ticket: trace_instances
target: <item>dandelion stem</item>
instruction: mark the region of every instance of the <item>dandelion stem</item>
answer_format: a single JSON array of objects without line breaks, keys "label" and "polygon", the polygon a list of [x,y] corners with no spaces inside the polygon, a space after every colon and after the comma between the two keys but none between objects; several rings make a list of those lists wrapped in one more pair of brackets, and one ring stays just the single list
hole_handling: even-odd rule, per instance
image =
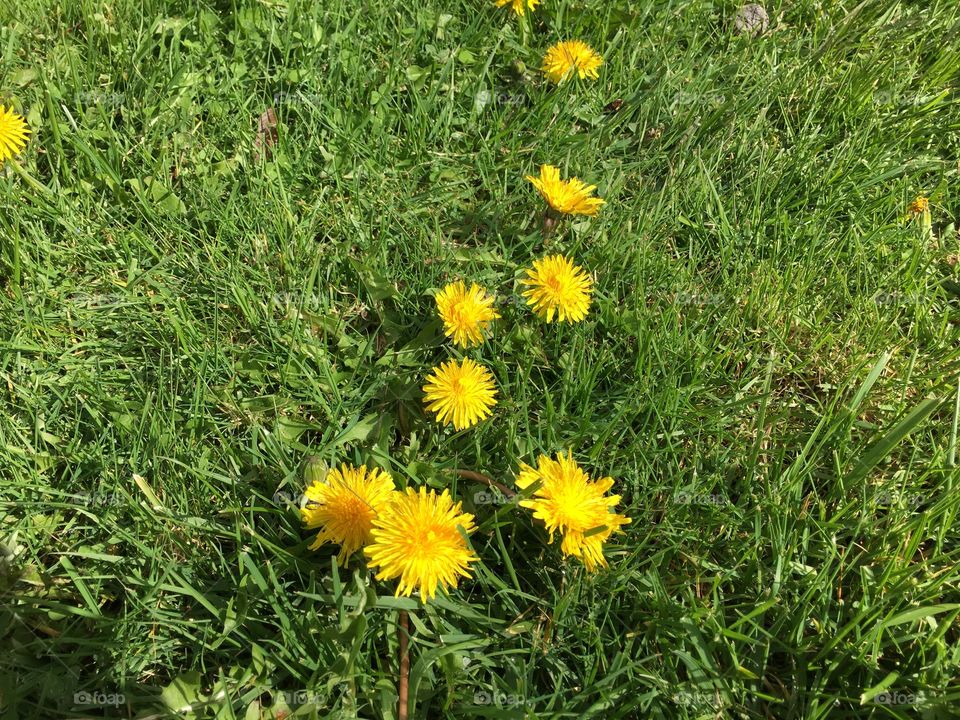
[{"label": "dandelion stem", "polygon": [[[958,431],[958,425],[960,425],[960,377],[958,377],[958,384],[954,415],[948,447],[948,458],[947,465],[950,467],[956,467],[956,455]],[[948,480],[948,489],[952,490],[952,480]]]},{"label": "dandelion stem", "polygon": [[484,475],[473,471],[462,469],[456,469],[455,472],[460,476],[466,479],[471,480],[485,484],[489,487],[495,487],[507,497],[515,497],[517,493],[508,487]]},{"label": "dandelion stem", "polygon": [[13,281],[12,286],[17,294],[19,295],[20,291],[20,279],[21,275],[20,264],[20,251],[19,232],[14,232],[13,237]]},{"label": "dandelion stem", "polygon": [[399,626],[398,631],[400,662],[398,692],[398,720],[408,720],[408,691],[410,666],[409,653],[409,618],[407,610],[400,610],[398,621]]}]

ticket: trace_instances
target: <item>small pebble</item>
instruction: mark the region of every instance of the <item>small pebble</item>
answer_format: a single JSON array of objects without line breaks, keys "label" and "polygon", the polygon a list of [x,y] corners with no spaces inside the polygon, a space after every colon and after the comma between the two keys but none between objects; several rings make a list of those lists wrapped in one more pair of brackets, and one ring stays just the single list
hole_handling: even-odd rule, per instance
[{"label": "small pebble", "polygon": [[737,34],[744,34],[757,35],[761,34],[767,30],[769,25],[769,17],[766,11],[761,5],[754,3],[750,3],[741,7],[738,11],[735,18],[735,26]]}]

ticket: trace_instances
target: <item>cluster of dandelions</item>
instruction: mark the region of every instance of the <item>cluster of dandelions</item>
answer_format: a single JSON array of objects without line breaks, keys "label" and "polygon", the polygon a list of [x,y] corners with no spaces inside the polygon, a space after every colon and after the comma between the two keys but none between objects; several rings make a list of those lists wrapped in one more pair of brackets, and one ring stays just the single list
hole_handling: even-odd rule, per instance
[{"label": "cluster of dandelions", "polygon": [[[457,431],[467,429],[490,416],[496,403],[496,390],[492,371],[474,360],[466,358],[458,362],[451,360],[433,368],[423,388],[427,411],[435,414],[437,421],[445,425],[452,424]],[[521,283],[526,288],[522,294],[532,311],[547,322],[579,322],[588,315],[594,281],[571,258],[556,253],[533,261]],[[482,344],[494,320],[501,318],[494,308],[494,297],[476,283],[467,286],[461,278],[443,287],[435,297],[437,311],[443,324],[443,332],[457,346],[465,349]],[[592,196],[595,186],[587,185],[578,179],[561,180],[558,168],[544,164],[539,178],[528,177],[554,211],[564,214],[596,215],[604,201]]]},{"label": "cluster of dandelions", "polygon": [[[459,579],[471,576],[471,565],[479,560],[467,539],[476,529],[473,517],[445,490],[440,493],[425,488],[397,490],[391,477],[381,470],[344,466],[334,469],[307,489],[301,515],[306,528],[318,530],[312,550],[330,542],[340,545],[338,561],[341,565],[361,549],[377,580],[396,580],[396,596],[418,593],[422,602],[458,586]],[[607,494],[614,482],[608,477],[594,481],[578,466],[569,450],[566,456],[540,456],[536,468],[521,463],[516,481],[517,489],[530,493],[518,502],[545,525],[551,544],[558,533],[561,537],[561,554],[579,559],[590,572],[606,565],[603,544],[631,519],[613,511],[621,497]],[[457,431],[471,427],[491,415],[497,393],[492,372],[474,359],[449,360],[434,368],[423,386],[425,407],[443,425],[452,424]],[[522,295],[533,312],[547,322],[581,322],[589,313],[593,280],[569,258],[558,254],[534,260],[521,282],[526,288]],[[458,279],[442,288],[434,298],[445,336],[457,347],[467,349],[482,345],[498,315],[492,294],[477,284]],[[604,201],[592,195],[596,188],[575,178],[562,180],[557,167],[544,165],[539,178],[528,177],[555,213],[596,216]]]},{"label": "cluster of dandelions", "polygon": [[[397,582],[395,596],[418,594],[423,603],[458,586],[459,579],[472,577],[471,565],[480,560],[467,540],[477,529],[472,515],[462,510],[462,502],[455,502],[447,489],[439,493],[425,488],[397,490],[390,475],[382,470],[344,465],[330,470],[325,477],[307,488],[305,505],[300,512],[307,529],[319,529],[311,550],[331,542],[340,545],[338,563],[342,566],[360,549],[379,580]],[[561,553],[581,560],[589,572],[607,565],[602,545],[630,519],[614,511],[621,497],[606,494],[614,482],[608,477],[592,481],[569,454],[558,454],[555,460],[541,455],[536,468],[522,464],[515,484],[522,490],[531,490],[530,498],[521,500],[519,506],[533,510],[533,517],[543,522],[553,543],[555,534],[561,535]]]},{"label": "cluster of dandelions", "polygon": [[472,515],[462,512],[461,502],[454,503],[447,489],[441,493],[421,487],[418,491],[408,487],[402,492],[397,490],[391,476],[380,469],[344,465],[330,470],[324,479],[314,482],[305,493],[307,503],[301,510],[302,519],[307,529],[320,529],[310,549],[315,549],[327,543],[340,544],[338,563],[344,567],[352,554],[362,549],[370,567],[377,569],[377,580],[397,580],[396,594],[409,596],[416,591],[424,602],[435,596],[438,589],[456,588],[460,576],[470,577],[470,565],[479,560],[467,543],[466,536],[475,530]]},{"label": "cluster of dandelions", "polygon": [[351,555],[362,549],[371,567],[378,569],[377,580],[397,579],[397,594],[411,595],[416,590],[424,602],[433,597],[438,588],[456,588],[459,576],[469,576],[469,565],[478,559],[465,540],[466,534],[474,531],[473,516],[461,511],[461,503],[454,504],[447,490],[439,494],[425,489],[398,491],[390,475],[378,469],[343,465],[328,472],[325,478],[314,482],[305,493],[306,504],[301,510],[302,519],[307,529],[320,529],[310,549],[316,549],[329,542],[340,545],[338,564],[345,566]]},{"label": "cluster of dandelions", "polygon": [[[418,594],[423,602],[456,586],[461,577],[471,577],[471,565],[479,559],[468,544],[468,536],[475,531],[474,518],[445,490],[440,493],[425,488],[397,491],[389,475],[377,469],[340,467],[307,489],[301,515],[307,529],[318,529],[312,550],[328,542],[340,544],[338,560],[342,565],[361,548],[378,580],[397,580],[396,595]],[[620,496],[606,494],[614,482],[610,477],[593,482],[569,454],[555,460],[541,455],[536,469],[522,464],[516,483],[519,490],[531,490],[531,496],[519,503],[545,524],[551,543],[556,533],[562,534],[561,550],[564,555],[579,558],[590,572],[606,564],[602,551],[604,542],[631,520],[613,511]],[[452,424],[457,431],[466,429],[490,416],[498,395],[491,370],[472,359],[446,361],[433,369],[423,388],[426,408],[442,425]],[[533,312],[547,322],[579,322],[588,315],[593,283],[584,270],[567,257],[557,254],[538,259],[526,270],[524,298]],[[434,298],[445,336],[456,346],[465,349],[482,345],[498,315],[492,294],[477,284],[458,279],[442,288]],[[596,216],[604,201],[592,196],[596,188],[577,179],[561,180],[558,168],[544,164],[539,178],[528,177],[555,213]]]}]

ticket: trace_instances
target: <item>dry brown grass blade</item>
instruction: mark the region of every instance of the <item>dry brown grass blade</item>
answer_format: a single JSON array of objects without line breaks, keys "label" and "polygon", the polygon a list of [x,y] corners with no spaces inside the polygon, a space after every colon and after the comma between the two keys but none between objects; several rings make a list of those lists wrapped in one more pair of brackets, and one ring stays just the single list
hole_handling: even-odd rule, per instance
[{"label": "dry brown grass blade", "polygon": [[255,139],[254,154],[254,159],[258,161],[261,159],[269,159],[271,152],[271,148],[276,145],[279,139],[278,128],[278,123],[275,111],[272,107],[262,113],[258,119],[257,134]]}]

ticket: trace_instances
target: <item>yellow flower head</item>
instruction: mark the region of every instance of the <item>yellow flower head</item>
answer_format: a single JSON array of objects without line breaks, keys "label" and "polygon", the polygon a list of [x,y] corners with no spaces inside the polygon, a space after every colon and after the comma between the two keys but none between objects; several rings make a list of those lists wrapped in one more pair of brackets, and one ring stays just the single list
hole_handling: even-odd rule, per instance
[{"label": "yellow flower head", "polygon": [[534,268],[525,270],[528,278],[521,283],[530,287],[523,295],[535,313],[550,323],[556,314],[558,321],[577,322],[586,317],[591,301],[592,280],[569,259],[558,254],[534,261]]},{"label": "yellow flower head", "polygon": [[12,158],[24,148],[30,131],[22,117],[14,111],[13,107],[7,108],[0,104],[0,164],[5,163],[7,159]]},{"label": "yellow flower head", "polygon": [[509,4],[517,15],[521,17],[524,16],[527,9],[533,11],[542,0],[495,0],[497,7],[503,7]]},{"label": "yellow flower head", "polygon": [[604,543],[615,532],[621,532],[620,526],[631,523],[630,519],[611,510],[621,500],[619,495],[604,496],[613,484],[612,478],[605,477],[593,482],[573,459],[571,451],[566,458],[559,452],[555,461],[544,455],[540,455],[537,469],[523,464],[516,483],[519,488],[525,489],[537,481],[542,482],[531,499],[521,501],[520,505],[534,511],[534,517],[543,521],[550,535],[550,543],[556,531],[562,532],[561,552],[565,555],[581,558],[589,572],[607,564],[602,552]]},{"label": "yellow flower head", "polygon": [[914,216],[922,214],[929,211],[929,199],[922,195],[918,195],[908,207],[908,212],[909,216]]},{"label": "yellow flower head", "polygon": [[487,368],[467,358],[459,364],[454,361],[449,361],[433,369],[433,374],[427,377],[427,383],[423,388],[427,410],[436,413],[437,421],[446,424],[452,422],[456,430],[462,430],[470,427],[491,414],[491,409],[496,403],[495,397],[496,393],[492,375]]},{"label": "yellow flower head", "polygon": [[380,580],[399,578],[396,594],[408,596],[418,590],[423,602],[435,596],[439,585],[446,592],[449,587],[456,588],[459,576],[470,577],[470,564],[478,559],[468,546],[464,536],[475,530],[473,515],[461,512],[461,502],[454,505],[447,489],[439,495],[434,491],[421,487],[418,492],[408,487],[405,493],[398,493],[374,520],[373,539],[364,551],[371,567],[379,568],[376,578]]},{"label": "yellow flower head", "polygon": [[309,503],[301,509],[302,519],[308,529],[320,528],[317,538],[310,548],[315,550],[327,542],[334,542],[342,545],[337,562],[343,567],[352,554],[369,541],[374,519],[385,504],[396,492],[391,476],[375,467],[368,472],[365,466],[358,468],[344,465],[328,472],[325,481],[315,483],[306,490],[305,496]]},{"label": "yellow flower head", "polygon": [[534,185],[550,206],[557,212],[566,214],[596,216],[601,208],[606,202],[602,199],[590,196],[597,187],[593,185],[587,185],[576,177],[566,180],[561,180],[559,168],[549,165],[542,165],[540,171],[540,177],[525,176]]},{"label": "yellow flower head", "polygon": [[490,322],[500,316],[492,307],[494,299],[486,294],[485,290],[474,283],[468,291],[463,281],[459,280],[449,284],[440,291],[435,298],[439,314],[444,324],[444,334],[453,339],[454,343],[464,348],[482,343],[484,330],[489,326]]},{"label": "yellow flower head", "polygon": [[582,79],[589,78],[598,79],[598,70],[603,62],[603,58],[587,44],[579,40],[572,40],[558,43],[549,48],[544,57],[542,69],[550,81],[560,84],[575,72]]}]

